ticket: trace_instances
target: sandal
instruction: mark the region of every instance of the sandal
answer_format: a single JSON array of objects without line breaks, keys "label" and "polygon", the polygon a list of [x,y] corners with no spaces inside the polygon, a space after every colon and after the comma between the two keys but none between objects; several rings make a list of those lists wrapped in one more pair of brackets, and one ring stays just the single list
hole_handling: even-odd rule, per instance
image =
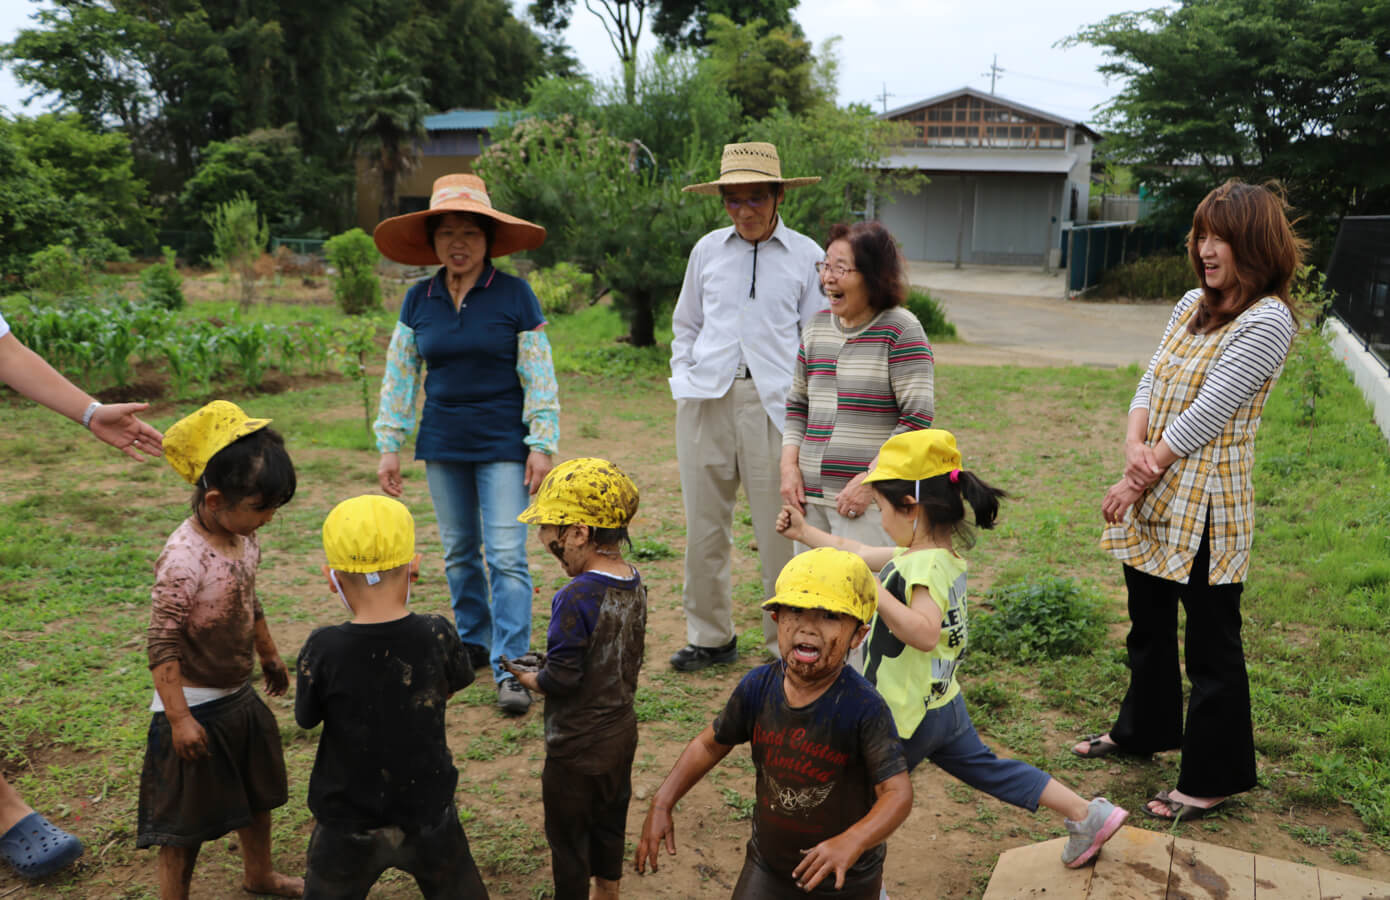
[{"label": "sandal", "polygon": [[1161,790],[1148,802],[1159,802],[1168,807],[1171,815],[1163,815],[1150,809],[1146,802],[1142,810],[1148,817],[1172,823],[1183,822],[1202,818],[1222,808],[1229,798],[1221,800],[1208,807],[1201,807],[1184,803],[1172,798],[1169,791]]},{"label": "sandal", "polygon": [[1122,752],[1119,746],[1111,740],[1106,739],[1106,734],[1096,734],[1082,739],[1081,743],[1085,743],[1087,747],[1084,752],[1078,752],[1076,748],[1072,748],[1073,754],[1083,758],[1101,758],[1117,753]]},{"label": "sandal", "polygon": [[31,879],[41,878],[59,871],[79,858],[84,850],[80,839],[54,825],[36,811],[21,820],[0,838],[0,854],[21,876]]}]

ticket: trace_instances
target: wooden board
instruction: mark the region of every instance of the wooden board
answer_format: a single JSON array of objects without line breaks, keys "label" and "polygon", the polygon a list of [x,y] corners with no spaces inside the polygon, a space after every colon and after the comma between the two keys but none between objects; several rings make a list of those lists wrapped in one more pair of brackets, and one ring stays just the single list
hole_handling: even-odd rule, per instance
[{"label": "wooden board", "polygon": [[1254,860],[1251,853],[1179,838],[1173,841],[1171,866],[1166,900],[1255,900],[1254,872]]},{"label": "wooden board", "polygon": [[1319,882],[1322,900],[1390,900],[1390,884],[1372,881],[1367,879],[1326,870],[1318,870]]},{"label": "wooden board", "polygon": [[1314,867],[1259,855],[1255,855],[1255,900],[1307,900],[1319,897],[1318,870]]},{"label": "wooden board", "polygon": [[1171,836],[1131,827],[1122,827],[1106,844],[1098,858],[1091,884],[1090,900],[1161,900],[1166,897],[1173,840]]},{"label": "wooden board", "polygon": [[1061,850],[1067,839],[1059,839],[1012,849],[1001,855],[985,892],[983,900],[1078,900],[1086,900],[1092,876],[1091,866],[1070,870],[1060,861]]}]

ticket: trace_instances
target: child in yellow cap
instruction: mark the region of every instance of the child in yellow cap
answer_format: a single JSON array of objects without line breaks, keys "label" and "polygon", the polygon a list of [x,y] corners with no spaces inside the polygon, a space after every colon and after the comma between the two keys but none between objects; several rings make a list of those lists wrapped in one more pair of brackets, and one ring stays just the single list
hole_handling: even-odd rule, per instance
[{"label": "child in yellow cap", "polygon": [[286,693],[289,674],[272,638],[254,583],[261,552],[256,534],[295,493],[297,477],[280,435],[230,402],[216,400],[171,426],[164,437],[164,457],[180,476],[194,486],[191,515],[172,533],[156,563],[147,649],[156,689],[140,785],[137,847],[159,846],[158,874],[162,899],[187,898],[200,844],[236,829],[244,863],[243,887],[253,892],[299,897],[303,880],[274,871],[270,853],[270,810],[287,802],[287,781],[278,722],[250,685],[254,660],[259,657],[266,693],[276,696]]},{"label": "child in yellow cap", "polygon": [[810,527],[796,507],[784,506],[776,527],[787,537],[813,547],[833,547],[856,554],[877,571],[884,588],[868,638],[864,674],[890,704],[911,770],[926,758],[965,783],[1013,805],[1035,811],[1040,804],[1062,814],[1069,837],[1061,858],[1067,867],[1079,867],[1094,858],[1128,815],[1103,797],[1087,801],[1049,775],[1019,760],[1000,759],[981,741],[971,722],[955,673],[967,643],[966,563],[954,547],[973,545],[973,534],[964,509],[969,504],[976,527],[993,528],[1004,493],[963,468],[953,434],[934,429],[901,433],[885,441],[865,482],[873,489],[883,527],[897,546],[875,547]]},{"label": "child in yellow cap", "polygon": [[323,569],[330,590],[338,595],[353,618],[349,623],[319,628],[310,635],[298,657],[295,717],[303,729],[324,723],[308,791],[308,804],[317,821],[309,844],[305,897],[364,897],[386,868],[395,867],[412,874],[425,898],[484,900],[487,895],[453,801],[458,776],[444,732],[447,698],[474,681],[474,672],[452,622],[435,615],[416,615],[407,609],[411,582],[418,573],[413,517],[400,501],[377,495],[362,495],[336,505],[321,529],[327,562]]},{"label": "child in yellow cap", "polygon": [[560,463],[546,476],[529,507],[518,517],[521,522],[538,526],[538,539],[573,580],[553,595],[544,662],[534,671],[504,657],[503,666],[527,688],[545,695],[546,759],[542,775],[545,833],[551,848],[555,900],[618,898],[625,845],[625,826],[631,794],[631,769],[637,741],[634,696],[643,655],[647,611],[646,590],[636,569],[623,559],[622,544],[630,544],[627,527],[638,510],[639,493],[627,474],[605,459],[581,458]]},{"label": "child in yellow cap", "polygon": [[738,743],[750,742],[756,774],[756,800],[745,862],[732,896],[737,900],[771,900],[827,894],[853,900],[879,900],[887,838],[909,816],[913,795],[902,748],[887,704],[860,675],[845,664],[846,657],[864,638],[876,605],[876,583],[866,564],[853,554],[822,548],[793,557],[778,576],[775,595],[764,603],[776,622],[781,659],[752,670],[741,681],[721,713],[685,750],[652,799],[634,861],[640,874],[648,862],[656,872],[660,845],[676,853],[672,812],[677,802]]}]

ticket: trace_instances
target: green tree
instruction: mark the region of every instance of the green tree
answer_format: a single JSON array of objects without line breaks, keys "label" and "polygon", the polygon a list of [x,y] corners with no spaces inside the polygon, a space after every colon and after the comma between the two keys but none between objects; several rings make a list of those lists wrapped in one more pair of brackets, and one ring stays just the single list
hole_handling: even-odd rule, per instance
[{"label": "green tree", "polygon": [[1188,221],[1198,198],[1228,176],[1280,179],[1287,186],[1292,204],[1310,214],[1303,227],[1316,239],[1329,239],[1337,217],[1355,212],[1384,212],[1390,202],[1390,161],[1383,151],[1390,139],[1390,2],[1379,0],[1189,0],[1176,7],[1118,14],[1083,29],[1065,43],[1085,43],[1104,49],[1111,58],[1099,71],[1122,82],[1121,90],[1102,110],[1099,119],[1110,131],[1109,157],[1135,165],[1137,176],[1164,200],[1169,221]]},{"label": "green tree", "polygon": [[244,192],[239,192],[232,199],[218,206],[204,218],[212,232],[216,255],[220,264],[237,277],[240,283],[240,303],[243,311],[248,310],[253,299],[256,279],[255,264],[267,245],[269,234],[265,220],[259,213],[256,203]]},{"label": "green tree", "polygon": [[780,104],[796,115],[818,104],[833,102],[833,96],[827,96],[816,79],[816,64],[811,43],[794,27],[769,27],[761,18],[740,24],[717,12],[710,17],[708,29],[708,56],[704,63],[710,73],[740,104],[743,114],[750,119],[762,119]]},{"label": "green tree", "polygon": [[651,31],[667,49],[703,47],[711,43],[715,17],[720,16],[736,24],[743,25],[760,19],[772,29],[787,29],[801,35],[792,18],[792,10],[799,5],[799,0],[759,0],[753,3],[746,0],[663,0],[653,14],[651,21]]},{"label": "green tree", "polygon": [[360,88],[348,98],[349,115],[348,124],[356,152],[366,159],[371,170],[377,173],[381,182],[381,196],[377,218],[384,219],[397,213],[397,179],[413,169],[418,159],[417,143],[426,137],[424,119],[430,110],[423,98],[425,79],[411,73],[404,56],[391,48],[375,56]]}]

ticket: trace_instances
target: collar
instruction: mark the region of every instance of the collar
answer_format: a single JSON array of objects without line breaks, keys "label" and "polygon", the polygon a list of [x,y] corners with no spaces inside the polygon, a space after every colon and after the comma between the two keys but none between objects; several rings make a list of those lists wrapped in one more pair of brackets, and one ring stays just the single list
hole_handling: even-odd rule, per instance
[{"label": "collar", "polygon": [[[447,269],[442,265],[431,280],[427,295],[431,297],[438,296],[452,300],[447,289]],[[485,264],[476,282],[469,290],[468,295],[476,290],[489,288],[493,284],[497,270],[489,259]]]},{"label": "collar", "polygon": [[[775,240],[784,246],[789,246],[786,236],[790,231],[779,209],[776,223],[770,235],[764,240],[757,242],[757,246],[762,246]],[[739,234],[736,227],[731,224],[729,228],[729,234],[726,238],[726,243],[735,240],[742,241],[749,246],[754,246],[753,242],[746,241]]]}]

